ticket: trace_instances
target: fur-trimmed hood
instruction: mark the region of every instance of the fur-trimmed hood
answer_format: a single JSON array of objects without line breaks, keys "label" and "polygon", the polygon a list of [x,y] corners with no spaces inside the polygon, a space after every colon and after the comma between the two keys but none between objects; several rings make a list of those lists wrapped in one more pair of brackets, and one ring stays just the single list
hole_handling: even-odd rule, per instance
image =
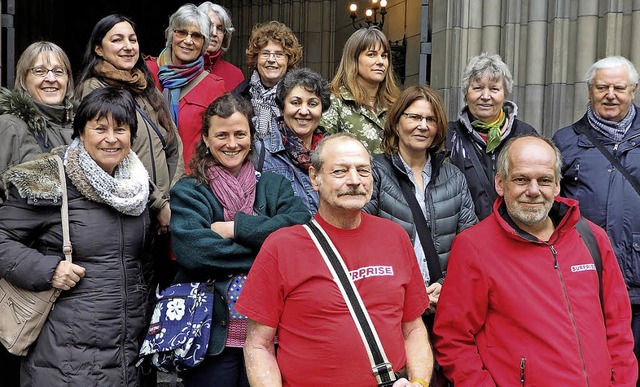
[{"label": "fur-trimmed hood", "polygon": [[25,122],[30,133],[44,135],[46,126],[46,120],[61,121],[56,123],[66,125],[70,124],[73,118],[73,113],[77,108],[77,103],[65,99],[63,102],[64,110],[60,117],[47,117],[43,111],[38,107],[31,96],[23,90],[12,90],[2,87],[0,90],[0,114],[10,114],[20,119]]},{"label": "fur-trimmed hood", "polygon": [[21,164],[11,168],[4,173],[3,178],[4,183],[7,190],[12,186],[16,187],[20,196],[26,200],[41,199],[50,200],[56,203],[62,196],[62,191],[60,177],[57,162],[53,154],[47,153],[36,159]]}]

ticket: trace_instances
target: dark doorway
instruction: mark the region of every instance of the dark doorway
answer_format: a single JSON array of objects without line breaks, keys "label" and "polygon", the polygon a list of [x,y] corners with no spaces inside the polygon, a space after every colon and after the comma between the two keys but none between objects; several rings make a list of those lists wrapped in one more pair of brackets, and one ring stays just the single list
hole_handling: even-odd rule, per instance
[{"label": "dark doorway", "polygon": [[[119,13],[129,17],[137,24],[138,37],[142,54],[157,56],[165,46],[164,31],[168,23],[169,16],[188,1],[165,0],[47,0],[15,0],[15,14],[13,20],[13,25],[15,29],[15,56],[12,63],[15,63],[24,49],[33,42],[40,40],[49,40],[61,46],[70,58],[74,74],[79,72],[83,53],[95,23],[103,17],[112,13]],[[6,84],[6,74],[2,75],[2,86],[14,87]],[[12,59],[7,57],[5,49],[3,47],[3,60],[8,61]],[[3,1],[3,13],[7,13],[6,6],[7,2]]]}]

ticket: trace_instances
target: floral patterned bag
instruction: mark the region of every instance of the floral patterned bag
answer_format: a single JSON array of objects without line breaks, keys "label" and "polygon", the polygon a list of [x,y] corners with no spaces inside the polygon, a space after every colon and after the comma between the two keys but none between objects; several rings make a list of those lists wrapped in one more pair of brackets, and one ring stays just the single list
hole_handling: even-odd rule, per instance
[{"label": "floral patterned bag", "polygon": [[148,356],[152,363],[159,371],[168,372],[181,372],[198,365],[205,357],[210,336],[214,294],[213,281],[198,283],[183,283],[171,285],[159,294],[147,334],[140,351],[141,362]]}]

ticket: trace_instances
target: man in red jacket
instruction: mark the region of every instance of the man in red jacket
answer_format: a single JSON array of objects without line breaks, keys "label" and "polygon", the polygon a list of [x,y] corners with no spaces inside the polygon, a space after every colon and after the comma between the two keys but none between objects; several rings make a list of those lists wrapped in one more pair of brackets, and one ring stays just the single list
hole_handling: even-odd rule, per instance
[{"label": "man in red jacket", "polygon": [[498,158],[495,185],[499,196],[489,217],[458,235],[453,244],[446,278],[440,298],[434,328],[436,358],[456,387],[473,386],[553,385],[564,386],[599,386],[618,385],[635,386],[638,375],[637,363],[633,351],[633,337],[630,329],[631,311],[625,284],[607,236],[601,228],[588,221],[602,255],[602,290],[594,261],[575,226],[580,217],[577,200],[555,197],[559,192],[561,160],[559,150],[548,140],[533,136],[517,137],[507,143]]}]

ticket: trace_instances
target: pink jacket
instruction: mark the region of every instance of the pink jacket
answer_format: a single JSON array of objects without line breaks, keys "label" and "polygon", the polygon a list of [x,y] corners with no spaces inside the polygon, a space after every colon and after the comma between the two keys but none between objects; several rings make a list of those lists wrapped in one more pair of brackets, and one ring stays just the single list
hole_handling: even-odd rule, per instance
[{"label": "pink jacket", "polygon": [[631,309],[624,281],[607,236],[601,228],[589,222],[600,248],[603,262],[602,282],[604,305],[604,320],[599,297],[599,281],[591,255],[574,227],[580,216],[577,201],[558,197],[551,213],[556,229],[547,243],[514,229],[500,198],[495,202],[493,213],[483,221],[459,234],[453,242],[447,274],[437,308],[434,330],[436,359],[443,366],[446,376],[458,386],[599,386],[618,385],[635,386],[639,368],[633,352],[633,337],[630,329]]},{"label": "pink jacket", "polygon": [[[178,120],[177,129],[183,144],[183,153],[185,168],[187,170],[190,161],[195,151],[196,146],[201,137],[202,120],[204,112],[209,104],[217,98],[225,93],[224,84],[222,79],[212,74],[208,74],[179,101]],[[164,90],[158,80],[158,67],[156,58],[150,57],[146,61],[158,89],[161,91]]]}]

